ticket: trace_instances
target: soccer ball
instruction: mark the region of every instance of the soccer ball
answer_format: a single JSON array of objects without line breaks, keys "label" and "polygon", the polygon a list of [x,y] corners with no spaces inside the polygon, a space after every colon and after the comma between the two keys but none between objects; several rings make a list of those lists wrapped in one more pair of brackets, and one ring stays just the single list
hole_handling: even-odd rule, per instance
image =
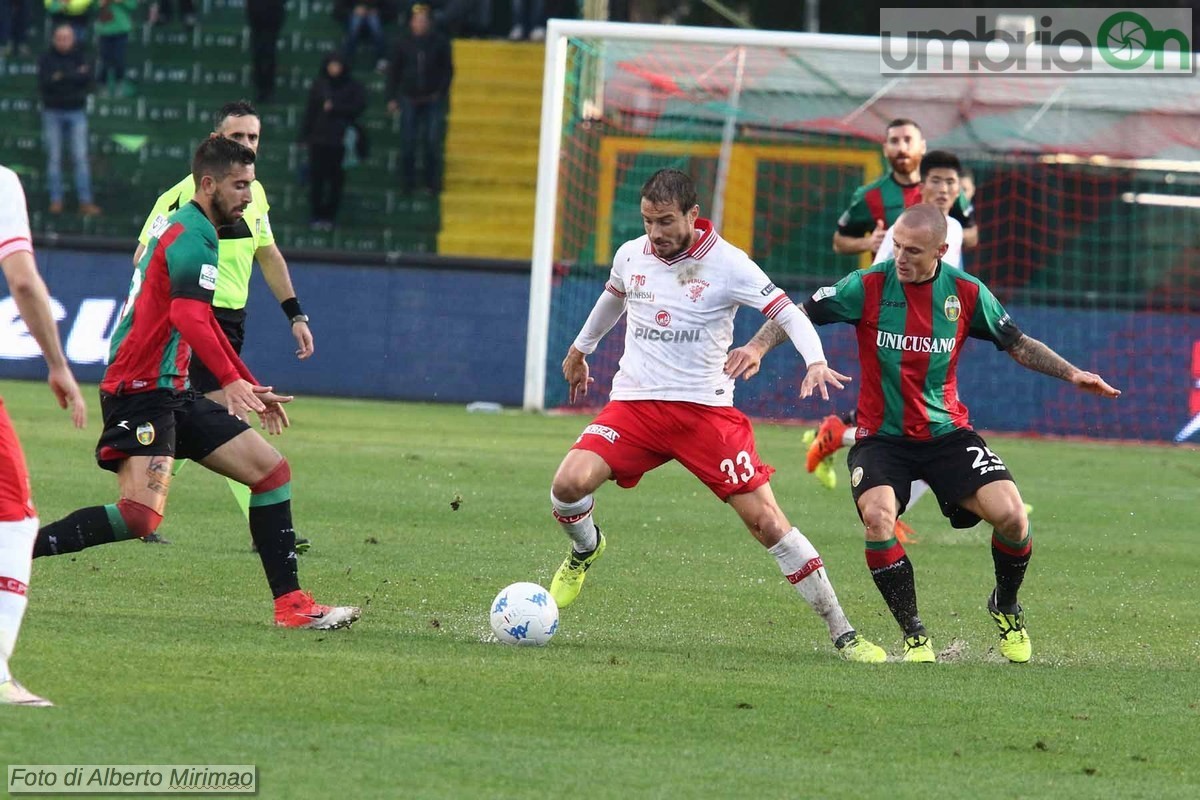
[{"label": "soccer ball", "polygon": [[546,589],[535,583],[527,582],[517,582],[503,589],[496,597],[491,606],[490,624],[498,640],[506,644],[542,646],[547,644],[557,630],[559,617],[557,604]]}]

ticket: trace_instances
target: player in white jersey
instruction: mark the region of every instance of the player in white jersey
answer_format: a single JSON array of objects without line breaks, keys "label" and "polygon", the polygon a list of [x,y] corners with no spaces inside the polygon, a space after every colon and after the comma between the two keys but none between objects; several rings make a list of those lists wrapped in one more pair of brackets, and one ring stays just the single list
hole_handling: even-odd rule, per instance
[{"label": "player in white jersey", "polygon": [[[28,691],[10,674],[9,663],[26,607],[33,545],[38,529],[38,521],[32,500],[27,469],[21,447],[3,404],[0,399],[0,705],[51,706],[50,702]],[[38,272],[33,253],[25,195],[18,176],[7,168],[0,165],[0,264],[11,295],[29,332],[42,350],[49,368],[48,382],[61,407],[70,407],[73,422],[78,429],[86,425],[86,405],[62,349],[48,291]]]},{"label": "player in white jersey", "polygon": [[[924,154],[920,166],[921,188],[921,202],[934,204],[946,215],[947,231],[946,240],[947,250],[940,260],[952,266],[962,267],[963,228],[949,213],[958,200],[962,167],[958,157],[946,151],[938,150]],[[831,414],[823,420],[810,445],[805,467],[830,489],[836,485],[836,473],[832,468],[832,456],[839,448],[853,446],[857,430],[852,413],[843,418]],[[893,225],[887,231],[875,258],[875,265],[896,256],[897,252],[893,238]],[[913,529],[906,523],[897,518],[895,526],[895,535],[902,544],[916,543]],[[929,485],[923,480],[912,481],[907,509],[911,509],[919,499],[929,491]]]},{"label": "player in white jersey", "polygon": [[[946,252],[940,261],[962,269],[963,229],[961,223],[949,214],[957,202],[961,188],[959,175],[962,169],[959,159],[947,151],[938,150],[927,153],[922,159],[920,167],[921,191],[921,202],[934,204],[947,216]],[[872,264],[878,264],[894,257],[895,247],[893,236],[894,225],[887,230]]]},{"label": "player in white jersey", "polygon": [[750,306],[782,325],[809,366],[801,387],[802,399],[817,391],[827,400],[829,385],[841,388],[846,377],[828,368],[817,333],[808,319],[744,252],[722,240],[708,221],[699,219],[694,184],[685,173],[669,169],[656,172],[641,189],[641,210],[647,234],[620,247],[604,290],[562,364],[572,403],[592,383],[586,358],[622,315],[627,314],[625,349],[608,403],[568,451],[553,480],[551,496],[554,515],[573,544],[553,579],[550,590],[560,608],[570,605],[578,595],[588,569],[602,554],[607,543],[593,519],[593,492],[609,479],[626,488],[636,486],[643,474],[671,460],[677,460],[734,509],[756,539],[775,557],[783,574],[828,625],[830,637],[845,660],[867,662],[885,661],[885,651],[857,634],[844,614],[815,547],[780,511],[768,481],[773,469],[760,460],[749,420],[733,407],[733,380],[725,371],[737,307]]}]

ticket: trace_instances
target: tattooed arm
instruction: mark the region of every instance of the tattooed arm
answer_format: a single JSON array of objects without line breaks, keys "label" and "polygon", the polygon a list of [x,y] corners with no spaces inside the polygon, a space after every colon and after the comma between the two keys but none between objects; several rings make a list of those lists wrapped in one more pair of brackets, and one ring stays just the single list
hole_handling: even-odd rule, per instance
[{"label": "tattooed arm", "polygon": [[738,348],[733,348],[725,358],[725,374],[734,379],[741,378],[748,380],[758,374],[758,369],[762,364],[762,358],[778,345],[787,341],[787,330],[773,319],[768,319],[749,341]]},{"label": "tattooed arm", "polygon": [[724,370],[726,374],[735,379],[739,378],[748,379],[758,373],[762,359],[771,349],[788,340],[788,335],[784,328],[773,320],[768,320],[746,344],[732,350],[728,353]]},{"label": "tattooed arm", "polygon": [[788,335],[784,328],[774,320],[768,320],[746,345],[754,347],[764,356],[768,352],[778,345],[788,341]]},{"label": "tattooed arm", "polygon": [[1023,333],[1015,344],[1007,351],[1016,362],[1027,368],[1071,383],[1085,391],[1100,396],[1114,398],[1120,395],[1120,391],[1110,386],[1097,374],[1081,370],[1073,365],[1045,344]]}]

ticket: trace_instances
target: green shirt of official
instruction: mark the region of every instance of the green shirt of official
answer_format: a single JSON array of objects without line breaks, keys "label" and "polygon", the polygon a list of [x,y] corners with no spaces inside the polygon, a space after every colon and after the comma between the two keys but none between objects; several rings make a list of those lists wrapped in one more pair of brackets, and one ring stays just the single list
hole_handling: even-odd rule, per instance
[{"label": "green shirt of official", "polygon": [[[239,310],[245,307],[248,298],[249,284],[257,249],[275,243],[268,216],[269,207],[264,188],[256,179],[251,186],[252,201],[236,224],[218,228],[218,275],[213,302],[214,307]],[[189,175],[159,197],[141,231],[138,241],[143,247],[148,246],[151,237],[150,232],[160,218],[164,221],[194,196],[195,190],[193,177]]]}]

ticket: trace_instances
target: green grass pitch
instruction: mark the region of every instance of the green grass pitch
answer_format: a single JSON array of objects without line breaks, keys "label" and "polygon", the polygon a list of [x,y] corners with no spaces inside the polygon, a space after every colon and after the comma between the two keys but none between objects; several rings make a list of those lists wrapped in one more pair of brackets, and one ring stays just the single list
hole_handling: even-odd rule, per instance
[{"label": "green grass pitch", "polygon": [[[548,648],[519,650],[491,642],[486,609],[500,587],[520,579],[547,583],[568,545],[549,514],[548,482],[586,418],[466,414],[463,408],[302,398],[292,406],[293,428],[276,442],[292,461],[296,528],[316,544],[301,560],[301,580],[321,601],[365,605],[363,620],[346,632],[289,631],[272,628],[270,599],[241,517],[222,480],[192,464],[176,478],[163,530],[170,547],[128,542],[34,563],[30,606],[13,665],[18,678],[59,705],[54,709],[0,708],[0,751],[4,763],[256,764],[263,798],[635,798],[798,797],[1151,798],[1200,796],[1200,603],[1196,602],[1200,466],[1194,449],[994,438],[990,443],[1013,470],[1034,512],[1035,554],[1022,596],[1035,649],[1030,665],[1003,664],[991,650],[996,632],[983,606],[992,584],[987,531],[954,532],[927,499],[907,516],[921,540],[911,547],[923,616],[939,650],[956,640],[957,660],[933,665],[852,665],[838,660],[823,627],[733,515],[676,464],[649,474],[636,490],[601,489],[596,510],[610,545]],[[865,569],[860,528],[845,485],[826,492],[804,473],[800,428],[759,425],[759,451],[778,471],[772,484],[786,513],[818,545],[852,623],[895,655],[901,639]],[[47,522],[81,506],[115,501],[115,480],[91,461],[100,419],[94,402],[87,432],[74,431],[41,384],[7,382],[0,388],[26,448],[40,513]]]}]

